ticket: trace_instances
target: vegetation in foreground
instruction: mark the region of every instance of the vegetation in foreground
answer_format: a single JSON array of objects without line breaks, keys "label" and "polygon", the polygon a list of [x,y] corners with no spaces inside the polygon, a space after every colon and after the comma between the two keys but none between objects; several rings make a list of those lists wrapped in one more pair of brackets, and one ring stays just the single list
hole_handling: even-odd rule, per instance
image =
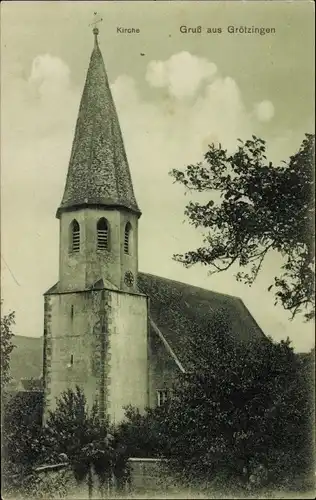
[{"label": "vegetation in foreground", "polygon": [[216,339],[205,336],[192,335],[192,350],[195,354],[194,365],[196,369],[182,378],[174,389],[173,398],[162,407],[148,410],[144,416],[131,408],[127,413],[128,421],[121,424],[120,432],[130,453],[139,456],[147,456],[154,453],[158,457],[167,457],[169,468],[183,485],[200,487],[203,483],[206,490],[224,492],[240,490],[240,494],[269,489],[301,490],[314,488],[315,445],[313,432],[314,412],[313,390],[314,368],[314,350],[303,358],[294,353],[289,341],[269,342],[247,346],[237,346],[229,342],[230,335],[223,318],[217,317]]}]

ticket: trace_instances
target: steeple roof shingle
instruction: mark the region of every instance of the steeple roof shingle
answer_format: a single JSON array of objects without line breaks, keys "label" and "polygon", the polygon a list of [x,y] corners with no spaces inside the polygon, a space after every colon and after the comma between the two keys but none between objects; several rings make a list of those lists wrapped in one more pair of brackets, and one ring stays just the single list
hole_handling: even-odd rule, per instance
[{"label": "steeple roof shingle", "polygon": [[115,105],[112,96],[102,56],[97,39],[98,29],[94,29],[95,40],[79,110],[64,193],[61,204],[55,215],[59,218],[62,211],[83,207],[94,206],[99,206],[125,208],[141,215],[135,197],[129,167]]}]

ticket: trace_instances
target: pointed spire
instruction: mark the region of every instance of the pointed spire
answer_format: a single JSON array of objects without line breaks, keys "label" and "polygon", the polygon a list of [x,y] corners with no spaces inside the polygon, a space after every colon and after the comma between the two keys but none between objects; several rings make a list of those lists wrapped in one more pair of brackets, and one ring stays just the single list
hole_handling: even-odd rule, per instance
[{"label": "pointed spire", "polygon": [[119,122],[106,73],[102,56],[98,43],[98,27],[93,27],[94,47],[92,53],[79,109],[64,193],[61,204],[57,211],[56,217],[60,217],[61,212],[82,207],[97,206],[124,208],[132,211],[140,216],[141,214],[136,201]]}]

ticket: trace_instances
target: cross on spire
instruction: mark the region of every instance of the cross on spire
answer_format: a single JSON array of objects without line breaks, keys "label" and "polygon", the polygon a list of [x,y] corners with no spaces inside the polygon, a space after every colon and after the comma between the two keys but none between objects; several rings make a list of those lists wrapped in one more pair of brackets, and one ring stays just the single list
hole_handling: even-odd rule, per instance
[{"label": "cross on spire", "polygon": [[99,15],[98,12],[95,11],[93,14],[94,15],[93,22],[88,26],[93,26],[93,33],[95,36],[95,40],[97,43],[97,35],[99,34],[99,30],[97,26],[97,24],[103,21],[103,17],[102,19]]}]

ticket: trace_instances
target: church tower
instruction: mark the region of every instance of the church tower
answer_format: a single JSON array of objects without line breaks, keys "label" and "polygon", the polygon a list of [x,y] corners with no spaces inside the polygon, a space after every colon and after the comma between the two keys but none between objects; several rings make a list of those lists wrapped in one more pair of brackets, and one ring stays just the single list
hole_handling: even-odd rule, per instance
[{"label": "church tower", "polygon": [[45,413],[54,408],[57,397],[67,388],[82,387],[91,406],[96,399],[102,412],[109,414],[113,421],[120,421],[124,414],[123,407],[130,404],[143,409],[148,403],[147,364],[147,297],[138,292],[137,285],[138,259],[138,220],[141,214],[135,198],[130,172],[118,119],[98,41],[98,29],[94,28],[94,44],[80,105],[63,197],[56,215],[60,224],[59,282],[44,294],[45,303],[44,320],[44,369]]}]

